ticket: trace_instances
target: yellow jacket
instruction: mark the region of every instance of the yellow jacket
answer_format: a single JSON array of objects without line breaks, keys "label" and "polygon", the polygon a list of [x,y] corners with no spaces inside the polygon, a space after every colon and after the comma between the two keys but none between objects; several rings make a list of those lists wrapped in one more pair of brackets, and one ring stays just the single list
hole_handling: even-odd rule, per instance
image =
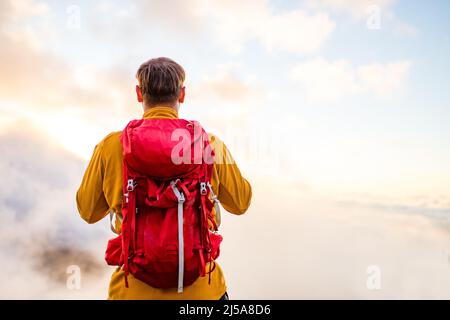
[{"label": "yellow jacket", "polygon": [[[122,202],[122,147],[119,139],[121,132],[114,132],[105,137],[95,148],[93,155],[87,168],[76,196],[78,210],[82,218],[89,223],[95,223],[102,219],[112,210],[120,215]],[[211,275],[211,283],[208,285],[208,276],[198,278],[191,286],[185,287],[183,293],[177,293],[177,288],[171,289],[163,289],[153,288],[129,275],[129,288],[125,288],[124,281],[124,274],[122,268],[117,268],[111,277],[108,299],[184,299],[188,300],[195,299],[218,299],[227,291],[223,272],[217,262],[216,267]],[[246,211],[250,204],[252,192],[249,182],[243,178],[238,168],[225,145],[215,136],[210,135],[210,142],[216,153],[216,161],[211,182],[214,192],[218,197],[224,209],[235,214],[242,214]],[[177,118],[178,114],[173,108],[160,106],[152,108],[146,111],[143,116],[144,119],[155,118]],[[120,230],[120,222],[116,219],[116,230]]]}]

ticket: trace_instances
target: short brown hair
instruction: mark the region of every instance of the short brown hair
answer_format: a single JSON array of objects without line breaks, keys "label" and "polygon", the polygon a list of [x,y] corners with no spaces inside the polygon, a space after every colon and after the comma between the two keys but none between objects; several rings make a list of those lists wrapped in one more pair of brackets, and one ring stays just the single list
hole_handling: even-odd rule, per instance
[{"label": "short brown hair", "polygon": [[177,62],[165,57],[158,57],[160,58],[155,58],[141,64],[136,74],[143,97],[145,103],[152,105],[163,103],[174,103],[179,98],[185,78],[185,71]]}]

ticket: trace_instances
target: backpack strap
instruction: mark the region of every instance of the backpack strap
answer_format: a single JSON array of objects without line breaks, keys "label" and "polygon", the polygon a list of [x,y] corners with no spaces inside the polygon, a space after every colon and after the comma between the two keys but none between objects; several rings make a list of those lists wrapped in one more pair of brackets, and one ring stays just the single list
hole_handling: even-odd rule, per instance
[{"label": "backpack strap", "polygon": [[[178,293],[183,293],[184,273],[184,225],[183,206],[185,199],[184,194],[176,187],[179,182],[181,186],[182,184],[179,179],[171,182],[171,186],[176,197],[177,197],[178,201],[178,243]],[[182,186],[182,189],[186,189],[185,186]]]}]

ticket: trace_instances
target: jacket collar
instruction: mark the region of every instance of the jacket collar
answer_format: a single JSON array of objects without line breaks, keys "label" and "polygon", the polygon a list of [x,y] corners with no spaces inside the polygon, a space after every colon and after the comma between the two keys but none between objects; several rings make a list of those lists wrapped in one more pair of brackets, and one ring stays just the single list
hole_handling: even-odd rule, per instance
[{"label": "jacket collar", "polygon": [[174,119],[178,118],[178,112],[174,109],[172,107],[164,106],[157,106],[149,109],[145,111],[143,115],[143,119],[159,118],[166,119]]}]

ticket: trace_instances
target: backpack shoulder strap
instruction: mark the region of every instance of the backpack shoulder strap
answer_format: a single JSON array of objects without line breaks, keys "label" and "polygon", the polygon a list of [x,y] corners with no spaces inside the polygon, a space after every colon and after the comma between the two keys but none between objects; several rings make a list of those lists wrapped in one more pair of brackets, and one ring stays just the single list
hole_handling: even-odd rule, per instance
[{"label": "backpack shoulder strap", "polygon": [[125,275],[125,285],[128,289],[129,260],[135,249],[135,240],[133,236],[136,229],[136,191],[135,191],[137,184],[135,180],[128,175],[128,166],[125,160],[123,162],[123,190],[122,213],[123,218],[122,227],[122,244],[123,260],[124,264],[123,267]]}]

